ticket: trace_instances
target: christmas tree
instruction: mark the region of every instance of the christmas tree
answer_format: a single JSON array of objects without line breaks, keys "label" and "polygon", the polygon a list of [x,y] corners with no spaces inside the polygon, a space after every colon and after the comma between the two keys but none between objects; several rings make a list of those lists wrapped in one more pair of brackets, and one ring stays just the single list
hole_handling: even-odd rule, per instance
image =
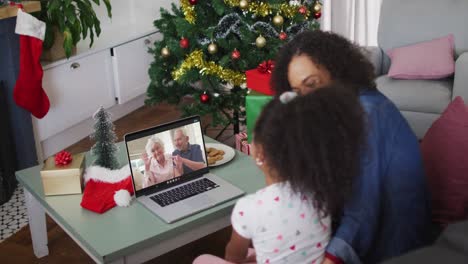
[{"label": "christmas tree", "polygon": [[180,0],[180,7],[172,4],[172,13],[161,8],[161,18],[153,23],[163,36],[162,41],[157,41],[150,51],[154,56],[154,61],[149,70],[151,81],[147,93],[148,98],[146,103],[151,104],[165,101],[174,104],[179,104],[182,98],[187,95],[195,97],[193,103],[182,105],[183,115],[212,115],[212,125],[237,125],[245,103],[245,96],[247,92],[245,85],[245,71],[256,68],[259,64],[267,60],[274,59],[281,46],[299,32],[319,28],[318,20],[321,15],[321,3],[317,0],[302,1],[266,0],[262,1],[246,0]]},{"label": "christmas tree", "polygon": [[96,142],[94,146],[91,149],[92,152],[96,159],[94,163],[95,165],[107,168],[112,170],[118,168],[118,163],[115,155],[118,149],[115,143],[117,138],[114,131],[114,126],[111,120],[110,114],[101,106],[98,111],[92,117],[96,120],[94,126],[94,132],[91,136]]}]

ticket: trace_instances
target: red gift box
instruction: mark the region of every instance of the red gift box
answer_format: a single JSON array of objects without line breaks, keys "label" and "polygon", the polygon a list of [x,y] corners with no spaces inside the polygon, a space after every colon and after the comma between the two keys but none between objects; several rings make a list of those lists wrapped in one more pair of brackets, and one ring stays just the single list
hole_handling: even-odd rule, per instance
[{"label": "red gift box", "polygon": [[250,155],[250,153],[251,145],[248,143],[247,138],[247,134],[246,132],[242,132],[235,135],[236,141],[236,149],[248,155]]},{"label": "red gift box", "polygon": [[271,73],[274,67],[274,63],[270,60],[262,63],[255,69],[250,70],[246,71],[246,83],[247,87],[263,94],[270,95],[274,95],[274,93],[270,86]]}]

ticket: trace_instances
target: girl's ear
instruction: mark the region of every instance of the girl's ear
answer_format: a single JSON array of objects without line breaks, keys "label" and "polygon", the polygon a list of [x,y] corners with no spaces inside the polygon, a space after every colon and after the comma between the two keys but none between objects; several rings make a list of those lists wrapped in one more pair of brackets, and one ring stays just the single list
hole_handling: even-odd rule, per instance
[{"label": "girl's ear", "polygon": [[252,144],[252,148],[251,153],[252,151],[252,158],[253,156],[254,160],[259,161],[263,163],[265,158],[264,155],[263,149],[261,145],[255,143],[255,141],[253,141]]}]

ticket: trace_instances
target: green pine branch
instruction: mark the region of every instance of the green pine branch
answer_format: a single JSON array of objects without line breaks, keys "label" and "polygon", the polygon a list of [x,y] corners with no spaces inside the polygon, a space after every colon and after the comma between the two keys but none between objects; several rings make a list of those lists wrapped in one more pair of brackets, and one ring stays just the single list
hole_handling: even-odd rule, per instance
[{"label": "green pine branch", "polygon": [[[284,42],[277,37],[281,30],[287,32],[289,39],[302,30],[317,29],[320,24],[310,16],[307,21],[300,13],[291,18],[284,17],[284,23],[280,28],[272,23],[274,14],[265,17],[255,16],[236,7],[230,7],[222,0],[213,0],[211,1],[200,1],[195,5],[196,21],[193,25],[186,20],[181,9],[173,4],[171,10],[161,9],[161,17],[154,21],[154,25],[163,36],[162,40],[156,42],[150,51],[154,59],[148,71],[151,81],[147,91],[147,104],[155,104],[163,102],[179,105],[184,115],[212,115],[213,126],[237,123],[239,121],[233,119],[233,112],[242,113],[244,109],[246,90],[238,87],[230,90],[225,88],[227,83],[218,76],[210,76],[201,74],[200,69],[194,68],[188,71],[175,82],[171,73],[180,67],[187,55],[196,50],[203,50],[204,61],[211,61],[225,68],[243,73],[247,70],[256,68],[263,61],[275,58],[277,53]],[[267,45],[263,48],[256,47],[255,40],[261,33],[267,40]],[[190,44],[187,49],[181,48],[179,43],[182,37],[187,38]],[[211,97],[207,104],[199,101],[200,95],[206,92]],[[213,42],[217,45],[217,52],[213,54],[208,53],[208,45]],[[193,97],[192,103],[181,105],[182,98],[187,95]],[[290,1],[276,0],[264,0],[271,5],[279,5]],[[230,58],[234,49],[238,50],[242,56],[237,60]],[[161,55],[162,49],[167,49],[171,52],[169,56],[165,57]],[[306,1],[307,8],[311,9],[314,1]]]}]

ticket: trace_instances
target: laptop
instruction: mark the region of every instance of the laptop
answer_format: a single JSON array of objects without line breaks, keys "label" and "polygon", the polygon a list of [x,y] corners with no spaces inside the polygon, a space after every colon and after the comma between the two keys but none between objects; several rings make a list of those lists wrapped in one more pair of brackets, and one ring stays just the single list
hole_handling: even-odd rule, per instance
[{"label": "laptop", "polygon": [[136,200],[167,223],[171,223],[222,203],[236,198],[245,194],[242,190],[210,172],[207,163],[207,158],[204,139],[202,133],[200,117],[194,116],[124,135],[132,177]]}]

